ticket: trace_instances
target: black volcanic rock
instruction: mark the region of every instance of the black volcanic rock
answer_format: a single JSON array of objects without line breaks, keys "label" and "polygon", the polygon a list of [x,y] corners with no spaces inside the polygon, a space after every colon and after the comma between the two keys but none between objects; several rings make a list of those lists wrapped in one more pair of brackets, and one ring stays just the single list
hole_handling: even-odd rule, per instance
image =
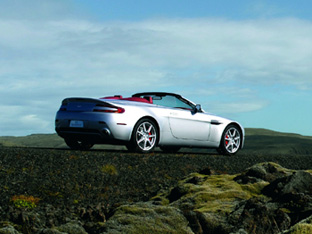
[{"label": "black volcanic rock", "polygon": [[291,220],[287,213],[286,213],[273,204],[269,203],[267,200],[260,197],[256,197],[248,200],[241,206],[237,208],[240,210],[241,208],[240,214],[238,219],[230,220],[230,222],[235,222],[231,224],[240,230],[244,230],[250,234],[271,234],[278,233],[282,230],[288,229],[291,223]]},{"label": "black volcanic rock", "polygon": [[275,180],[263,189],[263,193],[268,196],[272,197],[274,199],[281,199],[285,196],[289,195],[290,194],[299,194],[312,195],[312,176],[310,173],[303,171],[299,171],[295,172],[291,175],[285,177],[279,178]]},{"label": "black volcanic rock", "polygon": [[312,156],[276,156],[238,155],[231,157],[200,153],[184,153],[174,154],[154,153],[145,155],[129,153],[124,151],[108,150],[75,151],[62,149],[10,148],[1,146],[0,154],[0,233],[32,233],[36,234],[85,233],[97,234],[104,233],[138,233],[137,228],[147,233],[216,233],[221,234],[234,233],[238,234],[253,233],[293,233],[297,230],[305,230],[307,234],[312,229],[311,188],[311,174],[307,171],[312,163]]},{"label": "black volcanic rock", "polygon": [[272,182],[278,178],[281,178],[292,174],[292,171],[282,167],[279,165],[275,163],[271,162],[264,162],[266,163],[262,163],[256,164],[249,168],[234,179],[236,182],[244,184],[251,183],[263,180],[268,182]]}]

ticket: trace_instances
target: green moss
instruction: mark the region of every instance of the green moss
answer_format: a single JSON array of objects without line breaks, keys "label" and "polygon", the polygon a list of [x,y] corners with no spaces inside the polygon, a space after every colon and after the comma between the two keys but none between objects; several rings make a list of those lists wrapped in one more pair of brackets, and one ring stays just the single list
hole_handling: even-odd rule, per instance
[{"label": "green moss", "polygon": [[286,233],[288,234],[311,234],[312,232],[312,225],[310,224],[304,223],[300,223],[295,225],[289,230],[290,231]]},{"label": "green moss", "polygon": [[[179,187],[181,191],[185,191],[185,194],[178,200],[172,203],[172,205],[184,209],[186,204],[188,204],[188,208],[193,209],[199,212],[208,213],[216,213],[227,214],[233,211],[238,202],[242,200],[247,200],[256,196],[261,196],[261,190],[269,183],[263,181],[251,184],[240,184],[232,180],[238,175],[201,175],[197,173],[194,173],[179,183]],[[159,196],[158,200],[162,200]]]},{"label": "green moss", "polygon": [[18,227],[18,225],[13,223],[9,221],[0,221],[0,228],[8,227],[9,226],[16,228]]},{"label": "green moss", "polygon": [[242,184],[240,185],[241,187],[244,191],[249,193],[249,195],[253,196],[257,196],[261,195],[261,192],[263,188],[269,184],[269,182],[263,181],[261,182],[250,184],[251,183],[247,184]]},{"label": "green moss", "polygon": [[147,233],[151,234],[156,233],[169,233],[173,234],[184,233],[191,233],[188,226],[188,222],[179,210],[173,207],[166,206],[162,206],[154,205],[150,203],[137,203],[132,205],[126,205],[119,207],[113,217],[111,217],[105,225],[109,233],[130,233],[134,234],[139,233]]},{"label": "green moss", "polygon": [[147,208],[136,206],[122,206],[119,210],[119,212],[124,213],[126,213],[130,215],[136,215],[140,214],[147,215],[152,215],[150,214],[154,211],[152,210]]},{"label": "green moss", "polygon": [[306,170],[306,172],[310,173],[311,174],[312,174],[312,170]]},{"label": "green moss", "polygon": [[241,185],[235,182],[233,179],[236,176],[230,175],[223,175],[221,176],[211,176],[204,182],[204,186],[202,186],[203,191],[195,193],[194,199],[195,201],[195,209],[202,212],[210,212],[227,213],[231,212],[235,205],[237,201],[250,199],[251,197],[259,195],[261,190],[265,185],[262,183],[258,183],[245,185]]},{"label": "green moss", "polygon": [[79,222],[72,221],[70,222],[55,228],[57,230],[60,232],[64,233],[73,234],[87,234],[87,233],[84,229],[80,224]]},{"label": "green moss", "polygon": [[280,208],[281,211],[287,214],[291,213],[291,211],[289,209],[285,208]]},{"label": "green moss", "polygon": [[118,175],[118,172],[115,166],[110,164],[107,164],[101,167],[101,172],[105,174],[112,175]]},{"label": "green moss", "polygon": [[160,193],[158,194],[151,199],[153,201],[155,201],[159,203],[160,204],[166,206],[164,205],[169,205],[169,203],[170,203],[168,198],[166,197],[167,195],[167,193]]}]

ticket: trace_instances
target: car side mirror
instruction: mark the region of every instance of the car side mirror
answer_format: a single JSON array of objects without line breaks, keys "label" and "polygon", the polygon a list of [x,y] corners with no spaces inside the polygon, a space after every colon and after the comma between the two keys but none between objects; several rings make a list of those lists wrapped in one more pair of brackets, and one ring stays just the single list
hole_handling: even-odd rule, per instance
[{"label": "car side mirror", "polygon": [[196,104],[195,109],[195,113],[200,112],[202,112],[202,109],[200,104]]}]

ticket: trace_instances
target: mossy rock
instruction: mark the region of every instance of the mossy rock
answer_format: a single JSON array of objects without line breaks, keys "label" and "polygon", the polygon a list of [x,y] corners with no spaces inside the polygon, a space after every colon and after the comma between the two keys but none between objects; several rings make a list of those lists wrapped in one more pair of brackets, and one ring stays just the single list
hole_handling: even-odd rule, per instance
[{"label": "mossy rock", "polygon": [[47,228],[42,230],[41,230],[40,234],[69,234],[66,232],[62,232],[54,228]]},{"label": "mossy rock", "polygon": [[285,234],[311,234],[312,232],[312,216],[311,216],[306,219],[305,219],[291,227],[290,229],[282,233]]},{"label": "mossy rock", "polygon": [[19,234],[21,233],[17,231],[13,226],[9,225],[8,226],[1,228],[0,229],[0,234]]},{"label": "mossy rock", "polygon": [[[262,196],[261,191],[269,182],[261,181],[251,184],[240,184],[233,180],[237,175],[202,175],[197,173],[193,173],[179,183],[177,187],[172,189],[168,194],[161,194],[164,196],[170,201],[169,197],[174,197],[174,192],[181,192],[175,196],[179,199],[174,200],[170,205],[182,209],[180,210],[191,209],[200,212],[216,213],[225,215],[233,211],[238,202],[249,199],[256,196]],[[153,198],[156,199],[161,200],[165,203],[166,199],[159,196]],[[188,183],[193,181],[197,181],[197,183]]]},{"label": "mossy rock", "polygon": [[113,216],[109,219],[105,225],[106,233],[128,233],[133,234],[140,233],[147,233],[151,234],[156,233],[166,233],[175,234],[173,233],[182,234],[189,234],[193,233],[188,226],[188,222],[183,215],[181,211],[176,208],[168,206],[155,205],[150,202],[140,202],[135,204],[127,205],[123,205],[118,208]]},{"label": "mossy rock", "polygon": [[242,184],[251,183],[263,180],[266,181],[271,182],[277,179],[277,178],[281,178],[285,176],[291,175],[295,171],[283,167],[275,163],[271,162],[265,162],[263,163],[259,163],[252,166],[248,168],[242,173],[236,177],[235,176],[235,181],[236,181]]},{"label": "mossy rock", "polygon": [[73,221],[68,223],[67,223],[56,228],[57,231],[58,229],[58,231],[70,234],[87,234],[87,233],[80,223],[75,221]]},{"label": "mossy rock", "polygon": [[239,175],[230,175],[226,174],[218,175],[204,175],[197,173],[192,173],[183,180],[179,181],[178,185],[167,192],[160,193],[151,200],[167,206],[179,208],[189,220],[190,226],[195,233],[230,233],[233,227],[229,224],[227,216],[232,213],[241,202],[257,197],[268,200],[261,192],[264,187],[269,184],[269,182],[262,180],[253,183],[241,184],[233,179]]}]

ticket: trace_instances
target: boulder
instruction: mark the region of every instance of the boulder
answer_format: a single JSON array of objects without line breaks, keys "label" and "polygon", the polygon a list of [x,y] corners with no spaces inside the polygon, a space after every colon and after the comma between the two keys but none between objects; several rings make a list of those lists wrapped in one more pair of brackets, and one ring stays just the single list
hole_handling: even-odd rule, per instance
[{"label": "boulder", "polygon": [[8,226],[1,228],[0,229],[0,234],[19,234],[21,233],[17,231],[13,226],[9,225]]},{"label": "boulder", "polygon": [[87,233],[80,223],[77,221],[71,221],[56,228],[56,230],[57,230],[64,233],[71,234],[87,234]]},{"label": "boulder", "polygon": [[292,225],[312,214],[310,207],[310,203],[312,204],[310,197],[312,185],[312,177],[309,172],[291,170],[284,168],[277,164],[268,162],[257,164],[249,168],[244,172],[238,175],[203,175],[195,172],[179,182],[179,184],[166,193],[159,194],[155,198],[156,201],[180,209],[189,222],[190,227],[194,233],[244,233],[275,234],[288,229]]},{"label": "boulder", "polygon": [[281,233],[282,234],[308,234],[312,233],[312,216],[309,217],[301,221],[293,226],[288,230]]},{"label": "boulder", "polygon": [[303,171],[296,171],[291,175],[280,178],[277,179],[265,187],[262,191],[264,195],[271,197],[273,201],[279,204],[279,206],[288,211],[289,215],[291,218],[293,224],[298,222],[303,219],[307,218],[308,216],[312,215],[312,176],[309,172]]},{"label": "boulder", "polygon": [[38,233],[43,234],[67,234],[69,233],[63,232],[62,232],[54,228],[44,228],[46,229],[43,229]]},{"label": "boulder", "polygon": [[312,176],[310,173],[303,171],[298,171],[296,172],[295,172],[291,175],[280,178],[277,179],[264,188],[263,191],[264,194],[271,197],[276,200],[277,199],[282,199],[283,201],[283,197],[288,195],[291,194],[299,194],[312,195]]},{"label": "boulder", "polygon": [[262,163],[256,164],[249,168],[245,171],[233,179],[239,183],[244,184],[257,182],[263,180],[268,182],[272,182],[277,179],[280,178],[290,175],[295,171],[284,168],[277,164],[272,162],[264,162],[266,163]]},{"label": "boulder", "polygon": [[[171,189],[167,194],[163,194],[156,196],[157,200],[176,208],[180,209],[189,222],[190,227],[194,233],[206,233],[211,234],[216,233],[220,234],[230,233],[235,227],[228,221],[228,217],[236,208],[241,202],[260,195],[261,195],[261,189],[269,183],[261,180],[252,184],[239,184],[233,179],[238,175],[204,175],[197,173],[193,173],[179,182],[177,186]],[[240,216],[239,214],[236,218],[237,220]],[[233,215],[231,219],[235,219]]]},{"label": "boulder", "polygon": [[247,233],[252,234],[273,234],[278,233],[282,230],[288,229],[291,224],[291,220],[289,216],[283,210],[279,209],[276,205],[269,202],[263,197],[255,197],[243,202],[239,207],[238,205],[237,210],[230,214],[228,220],[235,228],[233,229],[243,230]]},{"label": "boulder", "polygon": [[189,234],[193,233],[188,225],[188,221],[187,220],[179,209],[169,206],[155,205],[150,202],[137,202],[139,203],[123,205],[118,208],[114,214],[105,224],[105,231],[102,233],[108,233],[112,234],[117,233],[148,233],[152,234],[154,233]]}]

